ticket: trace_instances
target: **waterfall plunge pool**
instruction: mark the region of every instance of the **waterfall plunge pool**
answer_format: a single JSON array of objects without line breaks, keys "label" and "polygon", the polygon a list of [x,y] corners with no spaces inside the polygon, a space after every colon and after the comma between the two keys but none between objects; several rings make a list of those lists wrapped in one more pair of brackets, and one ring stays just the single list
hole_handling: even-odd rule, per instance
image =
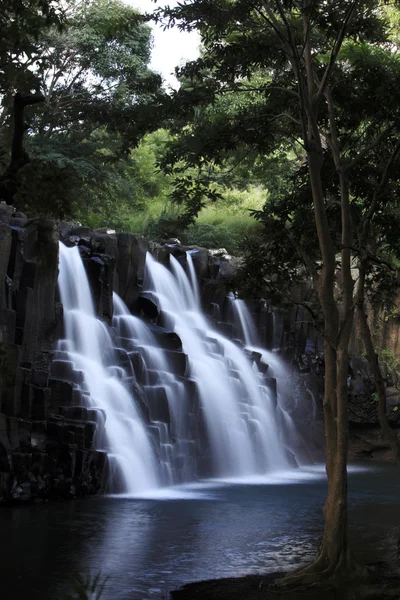
[{"label": "waterfall plunge pool", "polygon": [[[323,528],[322,509],[326,493],[325,469],[321,466],[269,476],[268,480],[256,479],[228,482],[212,480],[205,482],[156,491],[153,497],[100,497],[38,505],[3,508],[0,514],[0,572],[2,584],[1,600],[60,600],[70,589],[71,578],[75,572],[96,574],[100,570],[109,577],[102,600],[160,600],[168,597],[168,592],[190,581],[293,569],[314,556]],[[400,479],[397,466],[370,464],[351,467],[349,480],[350,532],[354,551],[361,561],[387,560],[396,551],[396,542],[400,535],[399,511],[400,505]]]}]

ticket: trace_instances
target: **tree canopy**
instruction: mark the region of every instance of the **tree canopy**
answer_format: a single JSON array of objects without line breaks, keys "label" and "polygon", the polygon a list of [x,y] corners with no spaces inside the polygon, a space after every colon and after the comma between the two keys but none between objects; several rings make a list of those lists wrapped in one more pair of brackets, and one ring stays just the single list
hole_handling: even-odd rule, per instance
[{"label": "tree canopy", "polygon": [[36,104],[35,108],[24,110],[25,147],[22,151],[22,134],[19,141],[20,156],[6,168],[4,199],[14,201],[22,208],[35,207],[36,211],[49,211],[56,215],[72,215],[76,209],[77,191],[81,197],[80,204],[87,205],[95,195],[91,192],[96,188],[118,187],[120,167],[132,147],[136,146],[145,133],[156,128],[162,115],[164,95],[161,89],[161,78],[148,68],[151,44],[150,28],[143,23],[143,18],[137,11],[117,0],[103,0],[98,2],[71,3],[64,5],[62,27],[53,19],[33,20],[28,49],[24,41],[15,40],[18,53],[3,77],[2,115],[4,168],[8,163],[8,148],[15,115],[16,95]]},{"label": "tree canopy", "polygon": [[[264,226],[264,241],[252,245],[245,275],[253,293],[255,280],[263,293],[267,286],[288,289],[304,270],[313,283],[317,310],[316,320],[324,339],[325,382],[324,409],[327,450],[328,495],[325,507],[325,535],[318,560],[291,581],[314,581],[321,578],[351,577],[357,571],[347,541],[347,491],[346,462],[348,439],[347,405],[348,350],[355,309],[361,323],[361,331],[379,391],[379,376],[365,310],[365,294],[379,267],[391,270],[393,258],[398,258],[399,112],[398,82],[400,64],[396,38],[390,27],[398,13],[396,1],[389,6],[378,0],[216,0],[187,0],[174,7],[159,10],[157,19],[185,30],[199,29],[204,44],[202,57],[178,70],[184,84],[174,97],[178,113],[171,126],[176,136],[170,145],[163,164],[167,171],[178,173],[175,198],[187,207],[180,222],[189,223],[215,191],[212,184],[223,165],[245,161],[247,156],[290,161],[289,176],[278,179],[278,186],[261,211],[253,213]],[[392,443],[395,455],[399,456],[398,440],[385,422],[384,391],[380,390],[379,415],[382,427]],[[197,169],[196,177],[186,175],[186,168]]]}]

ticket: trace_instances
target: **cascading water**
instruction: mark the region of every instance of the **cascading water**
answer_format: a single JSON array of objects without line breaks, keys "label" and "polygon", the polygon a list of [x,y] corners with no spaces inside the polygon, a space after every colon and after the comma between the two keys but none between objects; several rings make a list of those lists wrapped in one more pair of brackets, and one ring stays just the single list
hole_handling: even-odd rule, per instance
[{"label": "cascading water", "polygon": [[[168,351],[160,346],[156,338],[149,328],[138,317],[132,316],[123,301],[114,292],[114,314],[113,323],[116,329],[118,339],[122,346],[134,348],[134,352],[139,354],[142,359],[142,385],[147,398],[149,408],[150,430],[156,430],[156,437],[158,441],[161,482],[166,485],[192,480],[195,476],[192,454],[192,441],[187,439],[187,412],[186,391],[184,382],[179,380],[171,360],[171,356],[177,356],[178,352]],[[163,420],[158,406],[163,399],[167,401],[168,407],[167,423]]]},{"label": "cascading water", "polygon": [[61,244],[59,286],[64,309],[65,339],[59,342],[56,360],[68,364],[71,371],[81,373],[81,383],[75,383],[83,403],[105,416],[104,426],[98,426],[96,444],[108,452],[111,471],[110,491],[130,494],[147,492],[158,487],[193,481],[201,477],[241,478],[289,468],[288,445],[285,434],[293,435],[291,420],[277,401],[275,380],[266,373],[267,363],[273,366],[274,375],[282,376],[281,362],[276,356],[259,348],[257,333],[244,303],[231,298],[245,348],[221,335],[202,312],[197,278],[190,251],[186,254],[188,274],[171,253],[169,270],[147,253],[143,298],[150,298],[158,307],[160,326],[131,315],[123,301],[114,293],[114,316],[111,330],[96,316],[84,267],[77,247],[67,248]]},{"label": "cascading water", "polygon": [[262,347],[261,340],[246,303],[242,299],[236,298],[230,293],[229,298],[231,304],[233,315],[233,320],[237,330],[239,331],[239,336],[247,348],[251,349],[261,354],[263,359],[272,369],[275,377],[281,379],[288,379],[289,373],[283,362],[275,352],[269,351]]},{"label": "cascading water", "polygon": [[[284,440],[280,438],[273,395],[268,388],[265,380],[241,349],[232,342],[214,330],[202,312],[190,281],[180,263],[170,254],[170,271],[157,262],[148,253],[146,263],[145,288],[156,296],[166,327],[175,331],[182,341],[183,351],[187,354],[189,363],[189,376],[196,386],[211,452],[212,470],[214,475],[226,477],[240,477],[288,467],[284,444]],[[190,264],[191,258],[190,253],[187,257],[189,264],[189,272],[194,273]]]},{"label": "cascading water", "polygon": [[[282,431],[287,442],[288,449],[295,455],[297,463],[301,465],[304,461],[295,450],[301,447],[306,449],[307,445],[306,441],[300,438],[295,424],[289,412],[285,406],[285,397],[289,395],[288,390],[291,384],[291,374],[289,370],[275,352],[269,351],[262,347],[260,337],[254,323],[253,319],[245,302],[239,298],[235,298],[233,294],[229,294],[228,298],[232,309],[234,326],[240,338],[243,342],[248,350],[256,352],[260,354],[263,362],[269,365],[272,369],[274,376],[277,380],[278,399],[277,412],[277,418],[280,430]],[[316,406],[313,406],[313,418],[315,419]]]},{"label": "cascading water", "polygon": [[146,429],[137,406],[137,402],[124,383],[127,373],[117,365],[117,358],[113,349],[113,343],[106,327],[95,315],[91,294],[85,271],[79,253],[78,247],[67,248],[60,243],[59,287],[61,299],[64,309],[65,339],[59,342],[56,356],[59,360],[66,356],[75,371],[80,371],[83,375],[82,395],[89,407],[100,409],[105,415],[104,440],[97,440],[109,454],[111,470],[110,490],[126,493],[135,493],[157,487],[158,481],[155,457]]}]

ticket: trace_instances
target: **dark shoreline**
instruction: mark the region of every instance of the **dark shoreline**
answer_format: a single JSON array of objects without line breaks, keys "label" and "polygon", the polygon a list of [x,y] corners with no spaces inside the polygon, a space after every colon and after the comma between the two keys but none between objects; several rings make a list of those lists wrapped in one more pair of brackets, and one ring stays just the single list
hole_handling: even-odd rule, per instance
[{"label": "dark shoreline", "polygon": [[[345,586],[338,588],[323,586],[286,589],[281,588],[276,584],[286,573],[280,572],[219,579],[204,580],[187,584],[177,590],[170,592],[169,600],[305,600],[350,600],[361,599],[366,597],[377,600],[392,597],[400,600],[400,574],[389,569],[387,564],[379,562],[367,566],[370,580],[358,585]],[[398,595],[393,595],[394,590],[398,590]]]}]

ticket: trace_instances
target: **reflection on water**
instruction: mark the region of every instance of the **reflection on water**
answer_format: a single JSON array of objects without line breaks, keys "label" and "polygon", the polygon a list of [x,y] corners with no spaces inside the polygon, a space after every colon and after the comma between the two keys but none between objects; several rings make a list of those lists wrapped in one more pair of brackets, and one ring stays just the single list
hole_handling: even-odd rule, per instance
[{"label": "reflection on water", "polygon": [[[100,570],[109,577],[104,600],[128,600],[160,599],[169,591],[188,581],[292,568],[312,558],[322,531],[322,508],[326,492],[323,468],[313,468],[301,472],[281,473],[272,481],[221,482],[213,481],[170,490],[160,498],[96,498],[72,502],[3,509],[0,513],[0,572],[2,584],[2,600],[42,599],[59,600],[68,588],[68,580],[75,571],[96,573]],[[399,532],[400,476],[396,467],[384,467],[356,471],[350,475],[351,531],[355,550],[361,560],[387,558],[393,553]]]}]

